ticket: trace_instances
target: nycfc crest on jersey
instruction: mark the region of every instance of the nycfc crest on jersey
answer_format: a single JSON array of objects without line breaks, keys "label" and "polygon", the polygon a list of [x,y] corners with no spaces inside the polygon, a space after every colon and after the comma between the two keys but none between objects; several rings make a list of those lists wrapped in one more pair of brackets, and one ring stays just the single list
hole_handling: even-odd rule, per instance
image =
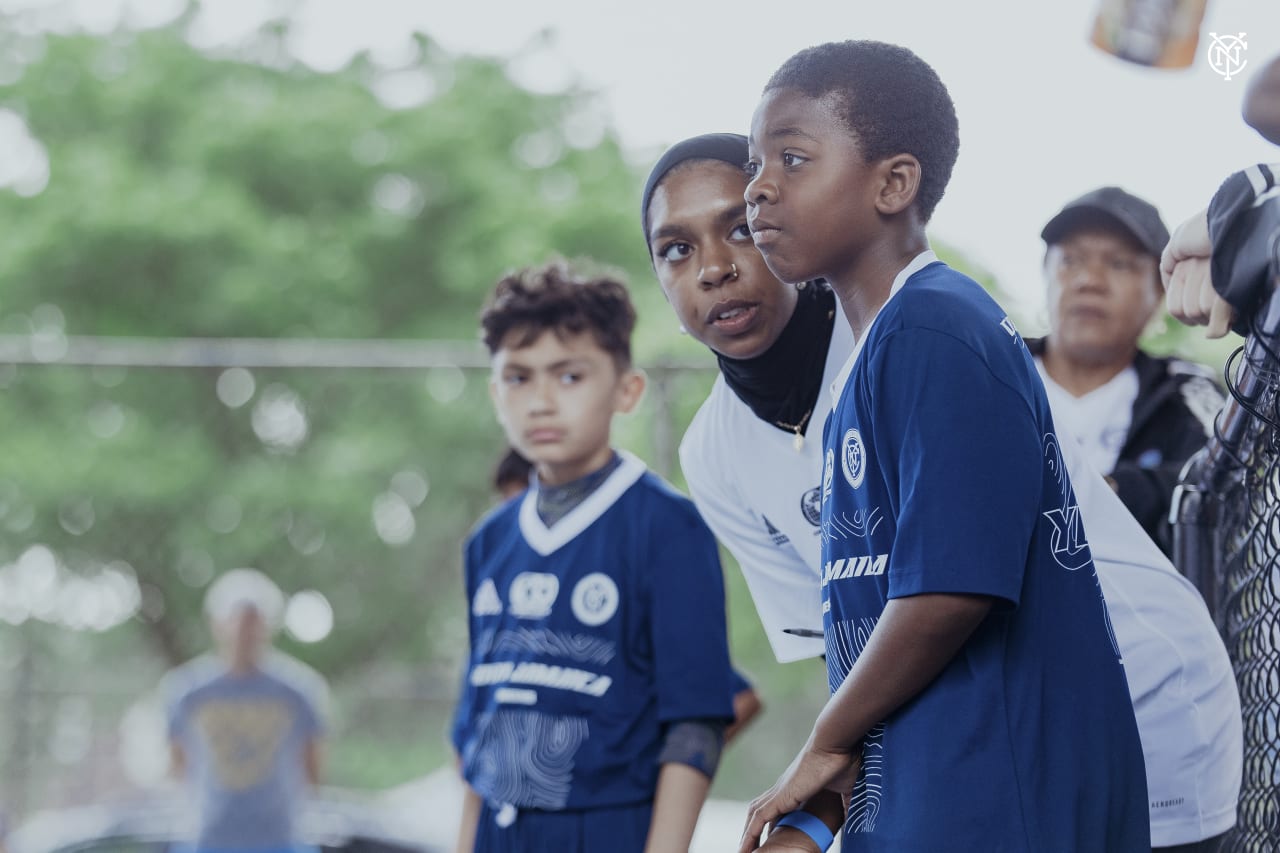
[{"label": "nycfc crest on jersey", "polygon": [[851,427],[844,435],[842,446],[842,459],[844,475],[851,487],[855,489],[859,488],[862,484],[865,474],[866,455],[861,436],[857,429]]},{"label": "nycfc crest on jersey", "polygon": [[602,625],[608,621],[618,609],[619,599],[619,590],[614,580],[604,573],[595,572],[584,577],[575,585],[571,600],[571,608],[576,618],[585,625],[593,627]]}]

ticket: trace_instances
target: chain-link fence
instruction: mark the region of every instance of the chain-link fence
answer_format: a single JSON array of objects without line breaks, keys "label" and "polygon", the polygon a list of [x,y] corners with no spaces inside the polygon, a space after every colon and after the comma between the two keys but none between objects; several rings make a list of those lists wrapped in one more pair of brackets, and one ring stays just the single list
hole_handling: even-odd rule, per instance
[{"label": "chain-link fence", "polygon": [[[243,565],[266,571],[290,597],[279,645],[326,676],[334,696],[327,779],[334,784],[381,789],[407,781],[449,761],[443,735],[465,642],[465,609],[460,603],[460,542],[495,499],[488,480],[505,446],[487,395],[487,358],[473,344],[307,341],[116,341],[54,337],[0,338],[0,806],[14,821],[38,809],[127,797],[162,779],[167,763],[163,716],[154,688],[166,669],[208,649],[210,641],[200,610],[204,591],[217,573]],[[637,451],[665,476],[676,476],[675,444],[714,376],[714,362],[648,364],[648,398],[637,414],[618,420],[619,443]]]},{"label": "chain-link fence", "polygon": [[1274,296],[1253,321],[1253,332],[1227,363],[1226,378],[1233,397],[1218,417],[1214,440],[1188,467],[1175,500],[1175,561],[1201,588],[1221,629],[1236,672],[1244,724],[1244,769],[1237,824],[1220,853],[1271,853],[1280,849],[1280,351],[1280,296]]}]

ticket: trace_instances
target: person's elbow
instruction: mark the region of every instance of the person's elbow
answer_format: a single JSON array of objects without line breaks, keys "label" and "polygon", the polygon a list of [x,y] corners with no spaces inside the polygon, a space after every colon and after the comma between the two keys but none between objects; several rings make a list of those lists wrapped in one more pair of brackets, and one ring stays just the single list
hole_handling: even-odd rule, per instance
[{"label": "person's elbow", "polygon": [[1242,113],[1245,122],[1270,142],[1280,145],[1280,57],[1276,57],[1251,80],[1243,102]]}]

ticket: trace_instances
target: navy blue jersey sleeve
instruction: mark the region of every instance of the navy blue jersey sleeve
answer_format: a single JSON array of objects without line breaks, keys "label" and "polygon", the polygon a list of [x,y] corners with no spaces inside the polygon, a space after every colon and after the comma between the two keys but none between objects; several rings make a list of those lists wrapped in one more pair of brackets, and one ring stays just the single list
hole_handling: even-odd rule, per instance
[{"label": "navy blue jersey sleeve", "polygon": [[685,511],[671,514],[668,528],[652,546],[651,625],[659,719],[663,722],[699,718],[733,719],[730,666],[726,633],[725,594],[717,546],[713,536],[691,505]]},{"label": "navy blue jersey sleeve", "polygon": [[1026,395],[1003,380],[967,344],[941,331],[913,329],[891,334],[877,348],[871,364],[871,391],[878,462],[890,481],[896,480],[896,529],[887,575],[889,598],[931,593],[992,595],[1017,605],[1042,489],[1041,433]]},{"label": "navy blue jersey sleeve", "polygon": [[741,692],[753,689],[751,684],[747,678],[739,671],[734,667],[730,673],[730,683],[731,695],[735,696]]}]

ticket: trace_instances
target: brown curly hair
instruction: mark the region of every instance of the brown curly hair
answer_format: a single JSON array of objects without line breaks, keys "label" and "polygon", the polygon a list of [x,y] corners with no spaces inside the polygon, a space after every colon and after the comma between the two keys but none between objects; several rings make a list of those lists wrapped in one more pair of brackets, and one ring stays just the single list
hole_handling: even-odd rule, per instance
[{"label": "brown curly hair", "polygon": [[559,338],[589,332],[600,346],[612,356],[620,371],[631,367],[631,336],[637,318],[625,284],[607,277],[587,277],[576,274],[564,261],[554,261],[542,266],[522,269],[504,276],[495,286],[480,315],[482,338],[491,355],[504,347],[522,347],[531,344],[545,331],[553,331]]}]

